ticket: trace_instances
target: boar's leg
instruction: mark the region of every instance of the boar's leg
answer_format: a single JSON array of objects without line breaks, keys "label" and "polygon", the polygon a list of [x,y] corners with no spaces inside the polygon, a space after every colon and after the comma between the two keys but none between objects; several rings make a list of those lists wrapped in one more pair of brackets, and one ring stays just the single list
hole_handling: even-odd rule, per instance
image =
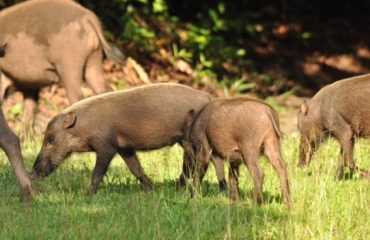
[{"label": "boar's leg", "polygon": [[201,162],[197,162],[195,168],[195,172],[193,180],[193,188],[191,194],[192,198],[194,196],[194,192],[198,194],[196,195],[200,195],[201,191],[201,184],[204,176],[207,170],[209,165],[209,161],[199,161]]},{"label": "boar's leg", "polygon": [[108,168],[110,163],[116,152],[114,149],[111,149],[108,147],[103,150],[97,151],[96,152],[96,162],[92,177],[90,190],[90,194],[95,194],[97,191],[99,186],[102,181],[105,174]]},{"label": "boar's leg", "polygon": [[341,153],[338,158],[339,166],[337,171],[336,178],[338,180],[343,179],[344,175],[344,167],[348,167],[352,172],[357,171],[359,171],[362,177],[365,178],[370,178],[370,172],[364,169],[359,168],[355,163],[354,159],[354,155],[353,151],[355,142],[354,136],[350,126],[346,126],[345,131],[338,131],[334,133],[338,139],[340,143],[341,147]]},{"label": "boar's leg", "polygon": [[134,150],[124,150],[120,149],[118,152],[123,159],[127,165],[132,174],[141,182],[146,189],[150,190],[154,189],[152,181],[146,176],[142,167],[139,161],[138,160],[136,153]]},{"label": "boar's leg", "polygon": [[38,96],[38,90],[30,91],[32,90],[28,90],[23,92],[24,96],[24,111],[23,115],[22,120],[25,125],[25,130],[27,134],[29,131],[33,126],[34,119],[37,106]]},{"label": "boar's leg", "polygon": [[27,200],[34,195],[34,191],[32,188],[31,183],[27,174],[25,168],[22,157],[19,139],[11,130],[8,126],[4,118],[3,112],[0,110],[0,146],[5,152],[8,157],[15,172],[17,179],[21,186],[22,190],[22,194],[21,199],[22,201]]},{"label": "boar's leg", "polygon": [[[176,187],[181,187],[185,186],[186,182],[186,178],[187,179],[194,176],[195,163],[194,162],[188,154],[184,150],[183,170],[176,183]],[[226,191],[227,187],[227,184],[225,179],[224,170],[223,160],[217,156],[212,156],[212,161],[214,165],[216,173],[219,183],[219,187],[220,191]]]},{"label": "boar's leg", "polygon": [[99,94],[110,91],[112,90],[110,86],[106,83],[102,66],[102,61],[103,57],[101,48],[98,50],[94,51],[89,57],[86,64],[85,77],[87,83],[92,89],[95,94]]},{"label": "boar's leg", "polygon": [[252,144],[246,144],[244,143],[241,150],[243,158],[244,161],[253,179],[254,185],[254,201],[259,205],[263,202],[263,198],[262,193],[263,188],[264,174],[259,164],[258,158],[259,156],[259,151],[260,147],[259,146],[255,146]]},{"label": "boar's leg", "polygon": [[354,140],[353,133],[350,125],[347,124],[342,121],[338,121],[339,126],[334,129],[333,133],[334,135],[338,140],[340,144],[341,148],[340,154],[338,158],[338,167],[336,175],[336,179],[339,180],[343,179],[344,175],[344,167],[347,165],[351,170],[355,170],[356,166],[354,162],[353,156]]},{"label": "boar's leg", "polygon": [[194,175],[194,171],[195,165],[194,161],[189,155],[186,151],[184,151],[183,162],[182,172],[179,177],[176,183],[177,188],[184,187],[186,183],[186,180],[193,176]]},{"label": "boar's leg", "polygon": [[84,97],[81,90],[83,74],[83,61],[80,59],[76,59],[73,61],[69,60],[71,59],[66,59],[60,64],[61,68],[57,70],[59,71],[58,72],[66,90],[66,94],[69,100],[70,104],[71,104],[80,100]]},{"label": "boar's leg", "polygon": [[237,201],[239,200],[238,181],[239,172],[240,162],[235,161],[231,161],[233,162],[230,162],[229,171],[229,181],[230,195],[230,199],[233,201]]},{"label": "boar's leg", "polygon": [[214,165],[216,173],[219,183],[219,187],[220,191],[225,191],[227,190],[227,186],[225,178],[224,168],[223,159],[218,156],[213,156],[212,159],[212,161]]},{"label": "boar's leg", "polygon": [[267,157],[277,173],[279,178],[282,190],[282,194],[284,202],[288,208],[290,208],[291,202],[291,196],[289,184],[288,177],[285,164],[281,156],[279,140],[275,137],[277,136],[273,136],[271,137],[266,139],[264,146],[264,152]]},{"label": "boar's leg", "polygon": [[204,176],[208,168],[209,163],[211,156],[211,151],[209,146],[208,143],[204,142],[199,149],[198,148],[195,154],[195,170],[193,182],[194,188],[194,190],[200,193],[200,186]]},{"label": "boar's leg", "polygon": [[336,174],[336,179],[338,180],[342,180],[344,176],[344,169],[345,163],[344,156],[345,154],[342,148],[341,147],[340,155],[338,157],[338,166]]}]

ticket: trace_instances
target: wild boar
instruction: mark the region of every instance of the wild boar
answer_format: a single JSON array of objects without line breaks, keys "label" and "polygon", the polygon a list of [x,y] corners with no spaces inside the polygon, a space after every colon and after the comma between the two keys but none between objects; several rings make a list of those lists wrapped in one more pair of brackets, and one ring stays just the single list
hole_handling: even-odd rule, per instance
[{"label": "wild boar", "polygon": [[[127,90],[107,93],[82,100],[69,107],[51,120],[48,125],[41,150],[33,167],[33,177],[40,178],[47,176],[69,155],[73,152],[87,152],[92,151],[96,152],[96,163],[92,178],[90,192],[95,194],[113,157],[117,152],[125,161],[129,169],[145,187],[152,189],[153,185],[150,179],[145,175],[136,155],[136,151],[142,151],[161,148],[179,142],[182,138],[182,130],[187,112],[191,109],[198,110],[211,100],[212,96],[207,93],[179,84],[168,84],[162,83],[143,86]],[[189,164],[185,162],[189,159],[185,157],[184,169],[180,179],[190,174],[187,170]]]},{"label": "wild boar", "polygon": [[368,172],[357,167],[353,157],[353,150],[355,141],[355,137],[368,137],[370,133],[370,74],[368,74],[338,81],[321,89],[311,100],[303,102],[298,117],[298,129],[300,133],[299,160],[298,166],[303,167],[309,164],[312,158],[313,154],[324,140],[330,135],[337,139],[340,144],[341,150],[338,160],[338,167],[336,175],[337,180],[343,179],[344,175],[344,168],[347,167],[352,171],[359,170],[364,177],[368,177]]},{"label": "wild boar", "polygon": [[194,181],[195,188],[198,188],[206,171],[211,158],[226,159],[230,162],[229,178],[230,198],[235,201],[239,199],[238,188],[238,181],[239,167],[242,162],[245,163],[253,179],[254,185],[254,201],[260,205],[263,200],[262,193],[264,174],[259,163],[259,156],[262,150],[278,174],[282,190],[282,194],[285,204],[289,207],[291,203],[291,197],[289,184],[285,164],[280,153],[280,139],[279,120],[275,111],[268,105],[261,101],[243,97],[223,99],[217,99],[210,102],[195,115],[196,111],[190,110],[185,119],[184,136],[182,143],[187,154],[196,160],[196,171]]},{"label": "wild boar", "polygon": [[0,42],[6,46],[6,57],[0,59],[0,68],[2,72],[0,79],[1,83],[0,92],[2,98],[8,86],[13,84],[24,94],[25,102],[24,123],[32,121],[40,88],[56,83],[64,85],[68,99],[71,104],[83,98],[81,87],[84,79],[95,93],[99,94],[111,90],[104,80],[102,65],[103,49],[106,56],[120,64],[123,60],[123,55],[117,48],[110,45],[104,38],[100,22],[94,13],[73,1],[57,0],[34,0],[20,3],[0,11]]}]

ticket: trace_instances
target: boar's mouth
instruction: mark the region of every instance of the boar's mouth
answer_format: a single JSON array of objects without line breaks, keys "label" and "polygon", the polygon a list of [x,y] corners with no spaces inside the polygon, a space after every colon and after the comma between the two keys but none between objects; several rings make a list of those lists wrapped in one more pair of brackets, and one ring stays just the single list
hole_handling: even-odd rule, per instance
[{"label": "boar's mouth", "polygon": [[31,178],[36,180],[38,179],[42,179],[46,177],[52,173],[55,169],[58,166],[52,163],[54,162],[48,160],[44,166],[41,166],[40,161],[37,160],[33,168],[33,172],[31,174]]},{"label": "boar's mouth", "polygon": [[297,165],[297,167],[302,168],[306,167],[311,161],[312,159],[312,157],[316,147],[314,146],[316,145],[311,142],[306,141],[301,143],[299,147],[299,162]]}]

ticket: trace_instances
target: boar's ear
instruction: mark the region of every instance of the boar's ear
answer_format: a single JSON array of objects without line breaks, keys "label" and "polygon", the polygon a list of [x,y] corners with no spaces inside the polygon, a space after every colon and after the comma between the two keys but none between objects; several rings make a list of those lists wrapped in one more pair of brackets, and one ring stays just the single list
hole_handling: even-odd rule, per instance
[{"label": "boar's ear", "polygon": [[305,99],[301,105],[301,112],[304,116],[307,115],[308,111],[308,105],[306,100]]},{"label": "boar's ear", "polygon": [[0,57],[4,57],[6,52],[5,47],[6,49],[7,43],[6,43],[1,46],[0,47]]},{"label": "boar's ear", "polygon": [[76,116],[74,113],[67,113],[69,114],[65,115],[63,123],[63,126],[65,129],[73,127],[75,125],[77,117]]},{"label": "boar's ear", "polygon": [[185,126],[188,128],[190,128],[193,123],[195,115],[195,110],[193,109],[191,109],[187,114],[185,118]]}]

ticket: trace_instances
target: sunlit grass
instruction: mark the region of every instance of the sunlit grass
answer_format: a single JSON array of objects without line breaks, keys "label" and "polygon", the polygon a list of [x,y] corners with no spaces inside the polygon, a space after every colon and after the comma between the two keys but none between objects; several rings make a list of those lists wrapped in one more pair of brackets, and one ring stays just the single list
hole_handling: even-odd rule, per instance
[{"label": "sunlit grass", "polygon": [[[294,205],[292,210],[288,212],[281,200],[279,182],[276,174],[265,158],[260,158],[265,174],[264,195],[266,203],[261,207],[254,207],[252,200],[253,181],[245,167],[241,167],[240,188],[242,201],[230,204],[227,194],[220,194],[213,167],[210,167],[202,186],[203,194],[201,198],[190,198],[190,189],[176,190],[175,180],[181,172],[182,158],[182,150],[178,146],[138,154],[147,175],[155,182],[155,192],[145,192],[138,182],[130,173],[122,160],[117,155],[112,163],[101,187],[96,195],[91,197],[86,195],[95,161],[95,154],[75,154],[64,162],[51,176],[42,181],[33,183],[39,194],[31,203],[21,204],[18,199],[19,192],[14,174],[4,154],[0,154],[0,239],[163,239],[370,239],[370,183],[357,175],[340,182],[334,180],[339,150],[337,142],[331,140],[320,148],[309,168],[303,170],[296,168],[298,152],[297,136],[291,135],[283,139],[282,150],[283,156],[287,164],[293,196]],[[359,166],[370,170],[370,149],[368,141],[361,140],[356,145],[356,161]],[[30,169],[42,143],[38,140],[27,140],[23,145],[23,152],[28,170]]]}]

